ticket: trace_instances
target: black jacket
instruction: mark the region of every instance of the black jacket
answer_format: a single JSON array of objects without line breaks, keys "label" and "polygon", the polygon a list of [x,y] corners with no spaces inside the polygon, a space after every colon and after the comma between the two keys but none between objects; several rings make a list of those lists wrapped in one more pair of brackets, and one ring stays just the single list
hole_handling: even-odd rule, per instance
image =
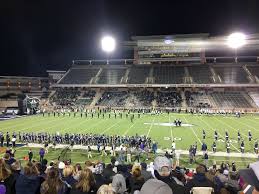
[{"label": "black jacket", "polygon": [[180,194],[188,194],[191,192],[188,192],[186,188],[182,186],[177,184],[172,176],[173,175],[166,176],[168,177],[163,177],[159,175],[157,171],[156,170],[154,171],[155,177],[159,180],[160,180],[164,182],[172,189],[173,193]]},{"label": "black jacket", "polygon": [[17,179],[15,184],[16,194],[37,194],[39,190],[41,181],[39,176],[26,176],[21,174]]},{"label": "black jacket", "polygon": [[197,173],[198,174],[194,175],[193,179],[189,181],[186,185],[186,189],[187,187],[188,191],[192,191],[190,190],[194,187],[210,187],[214,188],[214,184],[209,180],[206,178],[205,174]]},{"label": "black jacket", "polygon": [[15,181],[16,181],[14,176],[12,175],[11,175],[2,182],[0,182],[0,184],[4,185],[6,188],[6,194],[16,194],[15,187]]},{"label": "black jacket", "polygon": [[136,178],[132,177],[131,176],[129,180],[130,184],[130,193],[132,194],[135,192],[133,191],[140,190],[141,190],[142,187],[145,182],[144,179],[145,178],[138,180]]}]

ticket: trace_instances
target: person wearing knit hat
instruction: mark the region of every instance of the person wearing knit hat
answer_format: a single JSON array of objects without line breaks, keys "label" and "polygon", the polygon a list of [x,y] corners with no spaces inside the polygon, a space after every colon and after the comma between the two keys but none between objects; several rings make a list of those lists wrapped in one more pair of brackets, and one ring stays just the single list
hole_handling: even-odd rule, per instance
[{"label": "person wearing knit hat", "polygon": [[185,187],[182,186],[177,184],[175,181],[173,176],[172,175],[172,165],[170,160],[164,156],[164,157],[159,156],[155,158],[154,163],[154,178],[158,179],[158,180],[162,181],[168,185],[171,189],[173,193],[182,194],[186,194],[188,193]]},{"label": "person wearing knit hat", "polygon": [[122,194],[126,192],[127,191],[126,186],[126,182],[124,177],[120,174],[116,174],[113,178],[112,183],[112,187],[113,191],[117,194]]},{"label": "person wearing knit hat", "polygon": [[173,194],[172,189],[165,183],[159,180],[155,179],[149,179],[149,180],[145,182],[145,183],[142,187],[140,191],[140,194]]}]

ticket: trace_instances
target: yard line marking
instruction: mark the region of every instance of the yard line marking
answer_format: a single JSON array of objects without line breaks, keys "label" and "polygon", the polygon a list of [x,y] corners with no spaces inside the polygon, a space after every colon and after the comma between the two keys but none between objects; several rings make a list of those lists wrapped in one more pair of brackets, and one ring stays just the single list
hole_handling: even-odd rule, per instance
[{"label": "yard line marking", "polygon": [[[200,143],[202,146],[202,143],[200,139],[197,135],[193,128],[194,127],[190,127],[193,133],[196,137],[196,138]],[[185,121],[188,122],[185,116],[184,117]]]},{"label": "yard line marking", "polygon": [[106,129],[102,132],[103,134],[110,130],[111,128],[115,126],[120,122],[122,121],[120,120],[114,124]]},{"label": "yard line marking", "polygon": [[[174,139],[173,130],[173,128],[170,124],[171,131],[170,129],[171,135],[171,141],[175,140]],[[168,117],[169,119],[169,123],[171,123],[170,115],[170,113]]]},{"label": "yard line marking", "polygon": [[[238,119],[236,120],[234,121],[236,121],[241,124],[245,126],[249,127],[249,129],[254,129],[252,130],[256,129],[256,127],[249,125],[245,123],[240,122]],[[231,118],[233,121],[234,119],[235,118]],[[255,130],[257,132],[259,132],[259,131]],[[257,124],[258,124],[258,123],[257,122]]]},{"label": "yard line marking", "polygon": [[151,126],[150,125],[149,130],[146,136],[147,137],[148,137],[153,126],[154,122],[154,118],[153,118]]},{"label": "yard line marking", "polygon": [[123,136],[125,136],[129,131],[136,123],[135,121],[124,133]]},{"label": "yard line marking", "polygon": [[[212,129],[213,127],[205,121],[199,117],[198,117],[202,122],[206,124],[209,128],[210,129],[213,131]],[[239,152],[241,151],[231,143],[230,144],[233,148]],[[218,132],[218,133],[223,139],[223,136]]]}]

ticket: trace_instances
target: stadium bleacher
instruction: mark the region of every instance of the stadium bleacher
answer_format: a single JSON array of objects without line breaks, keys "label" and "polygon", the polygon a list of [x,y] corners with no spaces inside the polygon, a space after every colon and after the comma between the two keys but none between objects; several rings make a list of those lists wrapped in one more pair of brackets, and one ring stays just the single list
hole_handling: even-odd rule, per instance
[{"label": "stadium bleacher", "polygon": [[201,84],[205,84],[212,83],[212,75],[211,73],[208,65],[195,65],[191,66],[188,66],[188,70],[191,77],[192,77],[193,83]]},{"label": "stadium bleacher", "polygon": [[141,84],[145,83],[146,78],[149,76],[150,68],[150,67],[146,65],[146,66],[141,65],[139,66],[135,65],[137,66],[132,66],[130,69],[129,76],[128,74],[128,79],[127,83],[132,84]]},{"label": "stadium bleacher", "polygon": [[215,102],[217,107],[220,108],[253,108],[253,107],[250,103],[246,98],[245,95],[247,95],[246,93],[242,92],[213,92],[211,95]]},{"label": "stadium bleacher", "polygon": [[120,84],[121,82],[121,80],[125,73],[126,69],[124,68],[103,68],[101,74],[100,72],[99,78],[97,82],[99,84]]},{"label": "stadium bleacher", "polygon": [[223,83],[228,84],[246,83],[250,82],[249,81],[247,78],[247,74],[246,73],[242,67],[243,66],[224,66],[218,67],[220,66],[215,66],[212,68],[214,68],[216,72],[221,78]]},{"label": "stadium bleacher", "polygon": [[184,83],[184,73],[185,75],[184,67],[178,66],[162,66],[158,65],[154,67],[154,71],[153,73],[156,85],[157,84],[177,84]]},{"label": "stadium bleacher", "polygon": [[89,84],[91,78],[95,76],[99,70],[100,69],[92,68],[71,68],[67,74],[60,80],[59,84]]},{"label": "stadium bleacher", "polygon": [[162,91],[158,91],[157,94],[156,100],[158,105],[158,107],[181,107],[182,98],[181,97],[180,93],[179,93],[176,91],[164,90],[160,90]]}]

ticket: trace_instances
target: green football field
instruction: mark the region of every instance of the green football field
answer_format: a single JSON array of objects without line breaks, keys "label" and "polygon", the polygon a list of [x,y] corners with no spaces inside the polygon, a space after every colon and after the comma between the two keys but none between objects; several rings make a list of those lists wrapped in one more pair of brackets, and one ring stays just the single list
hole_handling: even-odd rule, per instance
[{"label": "green football field", "polygon": [[[104,118],[98,118],[95,114],[94,118],[82,116],[82,119],[79,113],[76,117],[65,115],[67,116],[54,117],[53,115],[44,117],[41,115],[25,117],[11,120],[3,121],[0,122],[0,130],[3,132],[30,132],[69,133],[90,133],[101,134],[124,135],[145,135],[158,142],[159,148],[163,149],[171,147],[171,139],[173,138],[176,143],[176,149],[188,149],[190,145],[196,142],[198,145],[202,143],[202,129],[205,129],[206,133],[206,137],[205,141],[210,149],[214,138],[214,130],[217,129],[219,136],[219,140],[217,144],[218,151],[225,151],[225,131],[228,131],[230,138],[232,152],[239,152],[240,143],[237,140],[237,133],[240,129],[241,135],[245,142],[245,148],[246,152],[253,152],[254,141],[259,138],[259,116],[253,115],[244,115],[239,118],[232,116],[206,116],[173,113],[169,114],[164,113],[159,115],[142,114],[139,119],[136,113],[133,123],[123,113],[123,118],[118,117],[115,119],[113,114],[109,120],[107,113]],[[171,126],[175,119],[181,119],[184,126],[180,127]],[[248,131],[251,130],[254,139],[250,142],[248,140]]]},{"label": "green football field", "polygon": [[[245,151],[248,152],[253,153],[254,142],[259,138],[259,115],[242,115],[240,119],[233,116],[221,116],[195,115],[180,113],[161,114],[159,115],[141,114],[140,119],[136,113],[132,123],[129,116],[127,119],[124,113],[123,118],[117,117],[116,120],[112,114],[110,119],[106,113],[105,118],[94,116],[94,118],[84,116],[81,118],[79,112],[76,117],[66,115],[66,116],[55,117],[52,115],[43,117],[42,115],[30,116],[0,122],[0,129],[3,133],[10,132],[29,132],[70,133],[90,133],[101,134],[124,135],[134,135],[136,134],[149,136],[153,140],[158,142],[158,147],[161,149],[171,148],[171,139],[173,138],[176,143],[176,149],[183,149],[187,150],[191,145],[197,142],[199,151],[203,140],[206,142],[210,151],[214,138],[214,130],[218,130],[219,138],[217,145],[218,151],[226,152],[225,145],[225,131],[228,131],[231,143],[231,152],[239,152],[240,144],[237,140],[237,131],[240,130],[241,135],[245,142]],[[211,157],[210,162],[212,165],[212,160],[216,160],[218,163],[222,161],[235,161],[245,167],[250,162],[255,161],[255,159],[243,158],[215,157]],[[75,162],[81,162],[87,160],[85,151],[76,151],[71,154]],[[48,159],[55,160],[60,152],[52,150],[48,155]],[[17,151],[18,157],[21,158],[26,155],[28,148],[21,148]],[[180,127],[171,126],[175,119],[181,119],[184,126]],[[181,156],[182,163],[188,166],[188,156]],[[254,139],[250,142],[248,140],[248,131],[251,130]],[[202,140],[202,129],[206,130],[206,139]],[[98,155],[96,155],[95,159],[107,160],[107,158],[103,159]],[[203,158],[199,157],[199,161],[201,162]],[[38,149],[34,148],[36,154]]]}]

